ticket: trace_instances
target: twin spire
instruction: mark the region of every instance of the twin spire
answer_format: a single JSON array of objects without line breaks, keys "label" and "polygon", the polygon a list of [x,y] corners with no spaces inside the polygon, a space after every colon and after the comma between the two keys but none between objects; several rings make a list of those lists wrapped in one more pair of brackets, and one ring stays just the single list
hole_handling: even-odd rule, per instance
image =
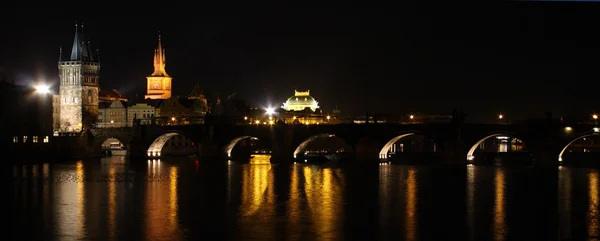
[{"label": "twin spire", "polygon": [[154,71],[152,75],[150,76],[155,76],[170,77],[167,73],[165,68],[166,64],[166,57],[164,47],[163,49],[162,44],[161,35],[159,31],[158,40],[158,46],[154,53]]},{"label": "twin spire", "polygon": [[70,61],[87,61],[94,62],[94,58],[92,53],[90,41],[86,41],[83,35],[83,23],[75,23],[75,33],[74,40],[71,52]]}]

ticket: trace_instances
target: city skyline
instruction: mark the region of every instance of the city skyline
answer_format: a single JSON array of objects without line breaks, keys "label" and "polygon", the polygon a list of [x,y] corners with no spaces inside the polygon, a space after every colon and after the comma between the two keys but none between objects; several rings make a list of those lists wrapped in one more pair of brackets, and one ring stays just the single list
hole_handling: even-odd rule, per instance
[{"label": "city skyline", "polygon": [[[56,17],[24,27],[22,23],[3,21],[9,37],[1,41],[3,46],[12,46],[5,50],[0,65],[4,70],[15,74],[17,81],[33,80],[41,76],[58,85],[56,63],[60,45],[65,50],[72,41],[73,27],[76,20],[84,23],[93,45],[100,49],[101,62],[100,83],[101,89],[116,89],[125,95],[144,94],[147,76],[152,72],[152,52],[156,47],[156,36],[160,30],[169,60],[167,70],[173,77],[173,94],[185,95],[196,82],[206,89],[235,92],[254,106],[279,106],[292,89],[311,90],[326,110],[337,106],[347,114],[360,114],[366,111],[381,113],[449,113],[455,108],[463,108],[471,118],[494,116],[498,113],[506,113],[508,119],[541,118],[548,110],[560,116],[576,113],[596,112],[593,103],[600,101],[593,91],[596,87],[594,36],[580,29],[591,28],[599,21],[592,15],[595,5],[548,3],[509,3],[493,9],[484,8],[479,12],[460,13],[463,17],[452,17],[448,14],[428,13],[415,8],[407,8],[397,14],[381,9],[354,11],[308,10],[283,8],[276,13],[263,11],[250,14],[234,9],[227,12],[218,8],[211,14],[202,12],[185,19],[181,18],[149,21],[118,16],[101,20],[76,15]],[[545,25],[542,20],[549,22],[562,20],[561,24]],[[477,23],[463,21],[471,18],[480,19]]]}]

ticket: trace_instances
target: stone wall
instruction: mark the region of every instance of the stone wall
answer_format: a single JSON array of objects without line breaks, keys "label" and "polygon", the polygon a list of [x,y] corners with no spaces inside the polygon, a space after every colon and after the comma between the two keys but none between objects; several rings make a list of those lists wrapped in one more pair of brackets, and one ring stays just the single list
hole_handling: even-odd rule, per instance
[{"label": "stone wall", "polygon": [[60,128],[61,132],[80,132],[82,128],[82,117],[81,94],[82,90],[81,86],[61,86],[60,91],[61,104],[60,111]]}]

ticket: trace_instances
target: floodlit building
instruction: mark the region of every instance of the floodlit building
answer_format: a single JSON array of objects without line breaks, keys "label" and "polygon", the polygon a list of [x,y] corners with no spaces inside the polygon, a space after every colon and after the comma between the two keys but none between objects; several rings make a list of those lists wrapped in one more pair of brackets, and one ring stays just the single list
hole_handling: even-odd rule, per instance
[{"label": "floodlit building", "polygon": [[295,90],[295,95],[291,97],[289,97],[287,101],[282,104],[284,105],[280,108],[282,108],[287,111],[303,111],[307,108],[314,112],[319,108],[318,102],[311,96],[310,95],[310,91],[308,90],[304,92],[299,91]]}]

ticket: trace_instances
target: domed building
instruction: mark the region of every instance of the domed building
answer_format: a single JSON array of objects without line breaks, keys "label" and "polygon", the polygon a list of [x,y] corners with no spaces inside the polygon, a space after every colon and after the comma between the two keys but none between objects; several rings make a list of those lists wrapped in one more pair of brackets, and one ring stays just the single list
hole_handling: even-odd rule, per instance
[{"label": "domed building", "polygon": [[303,92],[295,90],[295,95],[291,97],[285,102],[283,104],[282,108],[286,110],[287,111],[304,111],[307,107],[311,109],[313,112],[317,110],[319,108],[318,103],[310,94],[309,90]]}]

